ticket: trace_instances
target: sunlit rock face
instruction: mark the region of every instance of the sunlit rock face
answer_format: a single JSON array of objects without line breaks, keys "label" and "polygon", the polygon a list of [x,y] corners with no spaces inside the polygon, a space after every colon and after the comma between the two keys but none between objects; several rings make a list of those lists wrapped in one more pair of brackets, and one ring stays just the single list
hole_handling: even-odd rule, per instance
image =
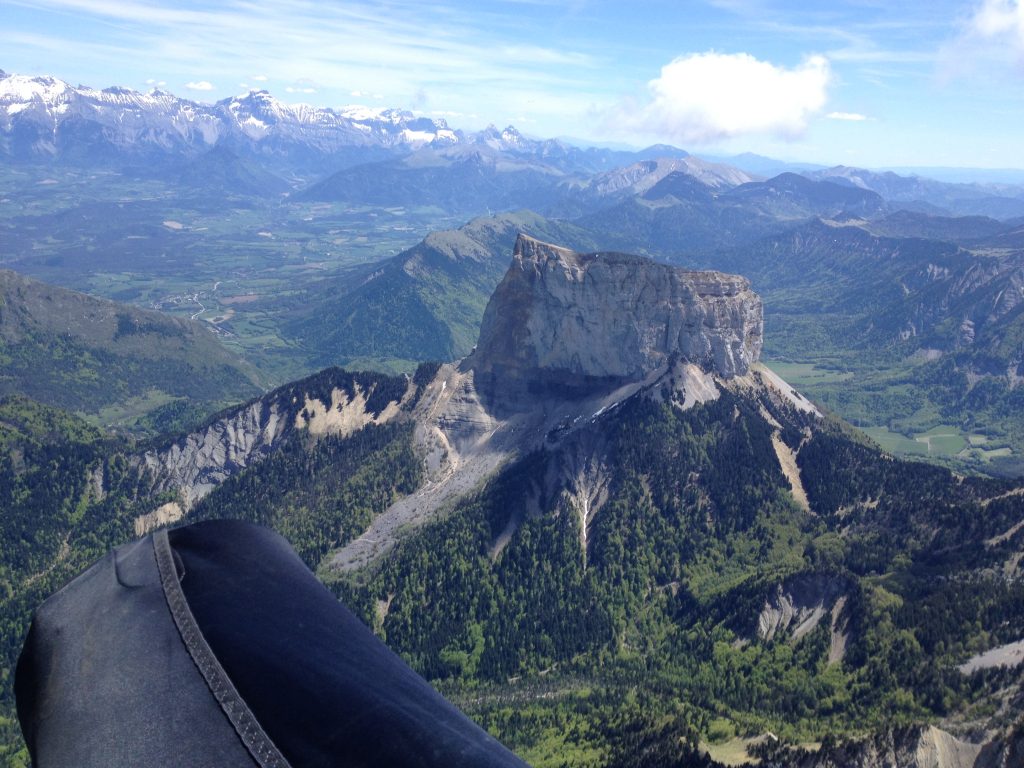
[{"label": "sunlit rock face", "polygon": [[475,372],[477,386],[484,395],[514,407],[523,398],[544,395],[572,397],[598,388],[641,380],[675,360],[685,360],[726,379],[746,373],[759,356],[762,344],[763,318],[762,303],[745,278],[711,271],[695,272],[663,265],[641,257],[616,253],[581,254],[520,235],[516,244],[512,264],[487,305],[476,350],[463,364]]}]

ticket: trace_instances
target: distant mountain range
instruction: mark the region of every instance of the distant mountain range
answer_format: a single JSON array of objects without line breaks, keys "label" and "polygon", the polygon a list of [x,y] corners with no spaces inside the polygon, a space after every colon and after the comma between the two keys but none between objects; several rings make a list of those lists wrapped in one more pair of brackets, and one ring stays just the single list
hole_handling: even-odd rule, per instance
[{"label": "distant mountain range", "polygon": [[[15,161],[57,161],[87,163],[172,161],[180,157],[192,159],[218,147],[243,157],[252,156],[276,168],[320,172],[427,148],[472,147],[475,152],[528,156],[558,169],[597,171],[653,156],[652,152],[636,153],[594,148],[582,149],[557,140],[536,140],[523,136],[512,125],[501,131],[493,126],[473,134],[451,128],[445,120],[418,116],[402,109],[350,106],[334,109],[283,103],[264,90],[256,90],[211,104],[184,99],[158,89],[143,93],[119,86],[99,90],[50,77],[32,77],[0,72],[0,155]],[[668,155],[685,156],[686,152],[666,147]]]},{"label": "distant mountain range", "polygon": [[[860,365],[857,383],[825,388],[819,380],[798,382],[815,398],[849,417],[858,411],[909,436],[908,413],[922,432],[940,423],[988,430],[987,456],[1024,453],[1015,425],[1022,373],[1020,268],[1024,239],[1024,188],[1008,183],[958,183],[843,166],[828,168],[742,154],[717,163],[662,144],[636,152],[530,138],[511,126],[470,133],[401,110],[327,109],[285,104],[260,91],[206,105],[160,92],[74,87],[57,79],[0,75],[0,156],[5,159],[0,263],[50,281],[154,307],[184,301],[228,280],[230,304],[205,317],[224,333],[233,333],[276,383],[331,363],[409,371],[418,360],[458,358],[472,347],[486,300],[506,268],[508,251],[518,231],[583,249],[640,253],[677,264],[734,270],[748,276],[765,295],[771,355],[806,364],[813,358],[840,377]],[[900,382],[868,380],[874,373],[902,371]],[[1016,457],[1000,471],[1017,472]]]},{"label": "distant mountain range", "polygon": [[[645,193],[668,172],[683,172],[717,191],[784,173],[879,193],[891,206],[934,214],[983,215],[1004,220],[1024,215],[1024,187],[1006,183],[952,183],[841,166],[833,168],[777,161],[747,153],[712,163],[663,144],[636,152],[596,147],[580,148],[559,140],[527,138],[512,126],[467,133],[443,121],[398,109],[351,106],[334,109],[283,103],[262,89],[209,104],[181,98],[157,89],[144,93],[117,86],[100,90],[48,77],[31,77],[0,72],[0,156],[14,163],[58,162],[90,166],[129,167],[140,173],[171,175],[186,182],[201,180],[204,186],[278,194],[290,186],[267,175],[303,177],[303,199],[383,205],[436,204],[455,214],[532,207],[550,215],[582,215],[593,208],[592,202],[629,188],[635,195]],[[649,161],[659,161],[655,169],[643,167]]]},{"label": "distant mountain range", "polygon": [[902,176],[890,171],[881,173],[843,166],[808,173],[808,177],[876,192],[892,203],[926,203],[935,207],[936,212],[945,211],[960,215],[986,215],[994,218],[1005,219],[1024,215],[1024,191],[1020,187],[1006,184],[971,184],[943,182],[917,176]]},{"label": "distant mountain range", "polygon": [[0,73],[0,127],[4,135],[4,154],[14,157],[54,158],[102,148],[142,154],[199,153],[219,144],[266,154],[287,155],[301,150],[313,155],[328,155],[349,147],[411,147],[455,144],[465,139],[442,120],[423,118],[402,110],[353,107],[336,110],[284,104],[265,91],[256,91],[210,104],[183,99],[157,89],[144,94],[120,86],[98,90],[49,77],[30,77]]},{"label": "distant mountain range", "polygon": [[879,236],[862,227],[814,220],[785,232],[715,256],[710,260],[716,267],[734,270],[750,277],[777,311],[784,313],[841,313],[852,321],[845,331],[847,343],[883,349],[902,340],[933,350],[973,357],[980,371],[1018,378],[1024,375],[1024,347],[1020,346],[1021,332],[1016,328],[1024,311],[1024,260],[1020,253],[980,256],[954,243],[908,236],[898,237]]}]

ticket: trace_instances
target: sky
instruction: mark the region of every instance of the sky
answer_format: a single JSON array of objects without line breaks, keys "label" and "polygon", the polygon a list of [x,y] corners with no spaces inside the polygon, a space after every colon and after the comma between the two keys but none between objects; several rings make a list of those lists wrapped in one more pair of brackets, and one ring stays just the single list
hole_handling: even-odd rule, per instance
[{"label": "sky", "polygon": [[698,154],[756,153],[793,161],[878,167],[939,166],[1024,169],[1024,0],[833,0],[813,3],[788,0],[561,0],[334,2],[330,0],[230,0],[204,3],[160,0],[1,0],[0,5],[0,69],[16,74],[49,75],[94,87],[160,88],[198,101],[214,101],[254,89],[266,89],[281,100],[333,107],[355,104],[406,108],[467,130],[512,124],[528,135],[637,147],[666,142]]}]

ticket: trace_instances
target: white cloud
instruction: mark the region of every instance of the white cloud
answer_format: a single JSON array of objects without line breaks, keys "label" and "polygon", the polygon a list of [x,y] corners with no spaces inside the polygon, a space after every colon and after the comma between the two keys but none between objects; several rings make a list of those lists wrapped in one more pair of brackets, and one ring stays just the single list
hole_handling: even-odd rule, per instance
[{"label": "white cloud", "polygon": [[835,111],[837,112],[831,112],[825,115],[826,118],[834,120],[857,122],[868,120],[868,117],[859,113],[841,112]]},{"label": "white cloud", "polygon": [[149,78],[144,82],[148,85],[158,87],[162,87],[166,85],[166,81],[159,81],[154,78]]},{"label": "white cloud", "polygon": [[959,36],[942,48],[939,72],[941,80],[948,80],[955,77],[974,77],[979,67],[1012,70],[1015,66],[1024,66],[1024,4],[1019,0],[982,0],[976,3],[970,16],[964,18],[961,23]]},{"label": "white cloud", "polygon": [[193,81],[185,84],[185,88],[189,90],[200,91],[211,91],[215,89],[215,86],[211,83],[207,81]]},{"label": "white cloud", "polygon": [[360,98],[364,96],[363,92],[358,90],[354,90],[350,92],[351,97]]},{"label": "white cloud", "polygon": [[614,117],[620,128],[685,143],[704,143],[754,133],[765,133],[795,138],[804,132],[809,117],[824,107],[831,75],[828,60],[821,56],[812,56],[797,67],[790,69],[759,60],[748,54],[722,54],[710,52],[679,57],[662,68],[661,75],[648,83],[650,102],[638,107],[621,106]]},{"label": "white cloud", "polygon": [[289,93],[313,94],[317,92],[315,88],[309,87],[296,87],[288,86],[285,90]]},{"label": "white cloud", "polygon": [[252,75],[251,79],[258,82],[265,82],[269,79],[267,76],[263,75]]},{"label": "white cloud", "polygon": [[1024,5],[1018,0],[984,0],[967,23],[969,31],[983,38],[996,38],[1013,43],[1024,53]]}]

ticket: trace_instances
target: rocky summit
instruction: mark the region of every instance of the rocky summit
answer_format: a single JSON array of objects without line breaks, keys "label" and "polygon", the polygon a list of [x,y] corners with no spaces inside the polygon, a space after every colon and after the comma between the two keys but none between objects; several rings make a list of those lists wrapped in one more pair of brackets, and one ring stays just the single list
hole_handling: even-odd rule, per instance
[{"label": "rocky summit", "polygon": [[762,344],[763,304],[744,277],[709,271],[689,271],[661,264],[639,256],[605,252],[582,254],[520,235],[515,246],[512,264],[490,300],[484,314],[477,348],[463,365],[474,371],[477,387],[483,395],[507,405],[524,395],[562,395],[570,397],[639,380],[677,360],[692,363],[725,379],[744,375],[759,356]]}]

